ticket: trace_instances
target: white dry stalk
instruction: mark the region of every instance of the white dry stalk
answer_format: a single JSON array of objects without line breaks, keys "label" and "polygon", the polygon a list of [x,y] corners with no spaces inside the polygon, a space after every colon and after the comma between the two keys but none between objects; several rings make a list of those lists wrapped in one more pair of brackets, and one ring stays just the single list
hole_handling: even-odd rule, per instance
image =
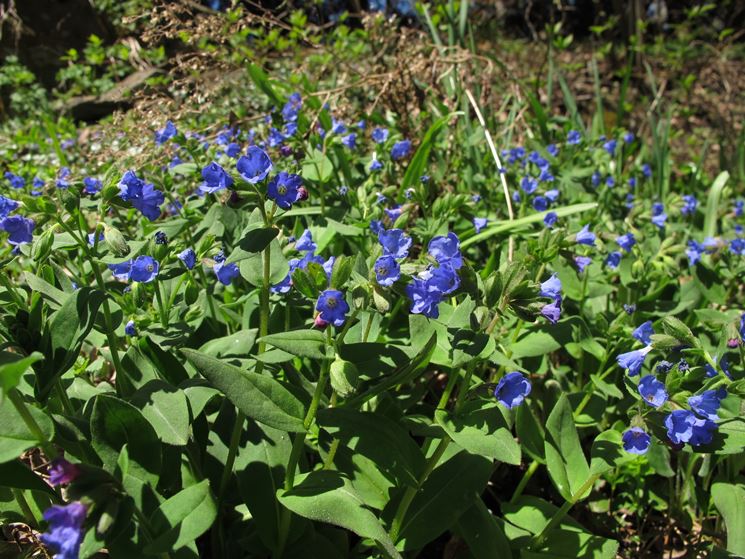
[{"label": "white dry stalk", "polygon": [[[510,222],[514,220],[514,214],[511,202],[511,199],[505,175],[502,171],[502,167],[497,150],[482,114],[470,90],[466,89],[465,92],[476,114],[478,120],[482,128],[494,159],[497,166],[497,172],[501,180],[509,218]],[[513,261],[514,241],[511,233],[508,239],[508,262]]]}]

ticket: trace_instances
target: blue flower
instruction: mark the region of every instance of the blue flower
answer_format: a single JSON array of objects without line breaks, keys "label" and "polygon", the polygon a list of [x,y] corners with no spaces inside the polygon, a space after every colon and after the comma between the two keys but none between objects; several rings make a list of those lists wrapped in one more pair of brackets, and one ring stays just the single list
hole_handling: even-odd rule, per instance
[{"label": "blue flower", "polygon": [[385,231],[385,228],[381,220],[371,220],[370,225],[369,224],[370,229],[376,236],[380,234],[380,232]]},{"label": "blue flower", "polygon": [[580,244],[586,244],[584,245],[594,246],[596,238],[595,234],[589,231],[589,225],[585,225],[576,235],[576,242]]},{"label": "blue flower", "polygon": [[529,176],[525,176],[521,181],[520,186],[525,193],[529,195],[535,192],[538,186],[538,181],[534,178]]},{"label": "blue flower", "polygon": [[463,266],[463,261],[460,252],[460,246],[458,237],[455,233],[449,232],[447,236],[438,236],[432,239],[428,246],[428,253],[441,265],[447,265],[456,270]]},{"label": "blue flower", "polygon": [[99,192],[102,188],[102,183],[99,179],[91,177],[86,177],[83,181],[83,193],[93,195]]},{"label": "blue flower", "polygon": [[623,141],[627,144],[629,144],[633,142],[635,138],[634,134],[631,132],[627,132],[623,137]]},{"label": "blue flower", "polygon": [[410,313],[415,314],[421,314],[430,318],[438,318],[439,314],[438,306],[443,297],[442,293],[438,290],[430,289],[430,285],[426,280],[419,278],[413,278],[412,283],[406,286],[406,294],[411,301]]},{"label": "blue flower", "polygon": [[540,290],[539,292],[540,296],[549,298],[554,299],[561,296],[562,283],[555,272],[550,278],[540,284]]},{"label": "blue flower", "polygon": [[633,314],[636,310],[636,305],[634,304],[629,305],[624,303],[623,307],[624,311],[629,315]]},{"label": "blue flower", "polygon": [[120,196],[124,201],[130,201],[133,207],[137,209],[147,218],[151,221],[155,221],[160,215],[160,205],[164,202],[165,198],[163,193],[155,189],[152,184],[146,183],[142,180],[132,171],[127,171],[124,175],[119,184]]},{"label": "blue flower", "polygon": [[734,254],[741,256],[745,256],[745,239],[739,238],[734,238],[729,243],[729,251]]},{"label": "blue flower", "polygon": [[686,254],[688,258],[689,262],[689,266],[693,266],[697,264],[706,250],[703,244],[699,243],[694,240],[689,240],[687,245]]},{"label": "blue flower", "polygon": [[481,218],[477,217],[473,219],[473,221],[474,227],[476,231],[476,233],[478,233],[486,226],[488,222],[488,218]]},{"label": "blue flower", "polygon": [[6,172],[4,175],[6,179],[10,182],[11,187],[18,189],[24,188],[26,183],[24,178],[11,172]]},{"label": "blue flower", "polygon": [[385,287],[391,287],[400,277],[400,267],[396,260],[391,256],[382,256],[376,260],[374,267],[377,283]]},{"label": "blue flower", "polygon": [[274,148],[278,147],[282,145],[286,138],[284,134],[278,129],[272,126],[269,131],[267,142],[270,148]]},{"label": "blue flower", "polygon": [[139,256],[133,261],[132,261],[130,274],[129,276],[131,280],[144,283],[148,283],[152,281],[157,277],[159,269],[159,262],[150,256]]},{"label": "blue flower", "polygon": [[80,475],[80,468],[75,464],[70,463],[64,458],[59,457],[53,459],[49,471],[49,481],[53,486],[57,486],[71,483]]},{"label": "blue flower", "polygon": [[546,227],[551,228],[555,225],[558,219],[558,215],[555,212],[551,211],[546,214],[543,221]]},{"label": "blue flower", "polygon": [[396,161],[406,158],[409,154],[412,148],[412,143],[408,140],[402,140],[395,143],[391,149],[391,158]]},{"label": "blue flower", "polygon": [[652,205],[652,217],[651,221],[660,228],[664,227],[667,216],[664,212],[664,207],[662,203],[657,202]]},{"label": "blue flower", "polygon": [[734,212],[736,217],[741,217],[745,211],[745,200],[740,199],[735,202],[734,207]]},{"label": "blue flower", "polygon": [[264,180],[272,169],[273,165],[269,157],[261,148],[252,145],[248,147],[247,151],[245,156],[240,157],[236,164],[236,168],[243,179],[252,184],[256,184]]},{"label": "blue flower", "polygon": [[640,455],[644,454],[648,451],[651,441],[651,436],[639,427],[632,427],[623,432],[622,439],[624,450],[627,452]]},{"label": "blue flower", "polygon": [[230,285],[233,279],[239,276],[240,273],[238,265],[234,263],[226,263],[225,257],[221,251],[219,254],[214,257],[215,264],[213,270],[218,280],[224,285]]},{"label": "blue flower", "polygon": [[[96,240],[95,233],[89,233],[87,237],[89,247],[90,246],[94,246]],[[100,242],[104,240],[104,234],[100,232],[98,238],[99,242]]]},{"label": "blue flower", "polygon": [[332,116],[332,122],[331,133],[340,135],[346,132],[347,128],[343,121],[339,120]]},{"label": "blue flower", "polygon": [[187,248],[178,254],[178,258],[182,261],[187,268],[191,270],[195,266],[196,262],[196,256],[195,251],[191,248]]},{"label": "blue flower", "polygon": [[573,259],[575,264],[577,267],[579,273],[583,273],[585,269],[592,261],[591,257],[585,256],[576,255]]},{"label": "blue flower", "polygon": [[369,166],[369,170],[374,172],[379,170],[383,167],[382,163],[378,160],[377,159],[373,159],[370,164]]},{"label": "blue flower", "polygon": [[380,127],[376,127],[371,133],[371,137],[374,142],[380,144],[385,142],[388,138],[389,132],[387,128]]},{"label": "blue flower", "polygon": [[700,416],[712,420],[720,419],[717,413],[723,399],[727,397],[727,391],[723,386],[718,389],[707,390],[699,395],[695,395],[688,398],[688,403],[694,412]]},{"label": "blue flower", "polygon": [[19,207],[19,203],[17,201],[7,198],[4,196],[0,195],[0,219],[3,219],[9,215],[13,211]]},{"label": "blue flower", "polygon": [[456,270],[448,265],[442,265],[438,267],[430,266],[419,275],[420,279],[424,280],[429,290],[442,296],[453,293],[460,285],[460,279]]},{"label": "blue flower", "polygon": [[233,183],[233,179],[220,165],[215,162],[213,162],[203,168],[201,174],[205,182],[199,186],[198,190],[200,194],[214,193],[220,190],[230,187]]},{"label": "blue flower", "polygon": [[668,399],[668,394],[663,383],[659,381],[652,375],[646,375],[640,379],[638,387],[639,393],[646,403],[656,408],[661,407]]},{"label": "blue flower", "polygon": [[510,409],[519,406],[531,392],[531,385],[528,379],[520,372],[508,372],[505,376],[500,379],[494,392],[494,395],[501,404]]},{"label": "blue flower", "polygon": [[577,145],[580,143],[582,138],[580,132],[576,130],[570,130],[567,135],[567,143],[570,145]]},{"label": "blue flower", "polygon": [[117,264],[109,264],[108,267],[115,279],[126,282],[129,281],[131,272],[132,262],[131,260]]},{"label": "blue flower", "polygon": [[83,525],[87,514],[87,509],[82,503],[72,502],[65,506],[53,505],[46,510],[43,515],[44,520],[49,524],[48,532],[41,535],[41,541],[55,552],[55,559],[78,559],[80,546],[84,535]]},{"label": "blue flower", "polygon": [[662,360],[656,365],[655,370],[657,373],[664,374],[668,373],[671,369],[672,369],[673,365],[670,361]]},{"label": "blue flower", "polygon": [[646,356],[651,350],[653,346],[647,346],[644,348],[617,355],[617,362],[623,369],[627,369],[629,376],[635,376],[639,374],[644,363]]},{"label": "blue flower", "polygon": [[355,133],[350,133],[341,138],[341,143],[350,150],[356,148],[356,144],[357,134]]},{"label": "blue flower", "polygon": [[70,168],[66,167],[62,167],[59,171],[56,182],[56,187],[62,189],[68,189],[71,183],[67,180],[71,174]]},{"label": "blue flower", "polygon": [[598,171],[594,171],[592,175],[591,176],[591,182],[592,186],[596,188],[599,186],[601,179],[601,175]]},{"label": "blue flower", "polygon": [[630,177],[627,182],[628,185],[631,190],[635,189],[637,184],[637,181],[635,177]]},{"label": "blue flower", "polygon": [[551,303],[545,305],[540,309],[540,314],[549,320],[552,324],[556,324],[560,318],[561,314],[561,304],[562,300],[561,297],[556,297],[556,299]]},{"label": "blue flower", "polygon": [[647,345],[651,344],[651,336],[655,333],[652,325],[652,321],[646,321],[635,329],[632,333],[632,337]]},{"label": "blue flower", "polygon": [[715,423],[708,419],[698,419],[691,411],[685,410],[673,410],[665,419],[665,425],[667,429],[668,438],[675,444],[682,444],[687,442],[695,446],[711,442],[713,434],[717,427]]},{"label": "blue flower", "polygon": [[287,210],[291,208],[292,204],[301,199],[303,189],[302,186],[302,178],[298,175],[292,174],[282,171],[275,176],[269,183],[267,187],[267,194],[268,198],[274,200],[280,208]]},{"label": "blue flower", "polygon": [[298,119],[298,113],[302,107],[302,100],[301,96],[298,92],[294,92],[289,97],[281,112],[283,118],[285,122],[292,122]]},{"label": "blue flower", "polygon": [[684,205],[681,209],[681,213],[684,215],[689,215],[695,213],[698,205],[698,201],[694,195],[684,195],[683,197]]},{"label": "blue flower", "polygon": [[8,233],[8,242],[15,246],[25,243],[31,242],[33,238],[33,231],[35,227],[35,223],[32,219],[17,215],[13,215],[3,218],[0,222],[0,227]]},{"label": "blue flower", "polygon": [[388,230],[383,230],[378,233],[378,239],[383,248],[384,255],[389,255],[397,259],[404,258],[408,255],[408,251],[412,243],[412,239],[406,235],[404,231],[400,229],[392,229]]},{"label": "blue flower", "polygon": [[540,182],[553,182],[556,178],[553,176],[548,168],[542,168],[538,178],[539,183]]},{"label": "blue flower", "polygon": [[515,204],[520,204],[521,200],[521,196],[519,192],[515,190],[515,191],[512,192],[512,199]]},{"label": "blue flower", "polygon": [[630,252],[631,248],[636,244],[636,240],[633,233],[627,233],[616,238],[616,243],[626,252]]},{"label": "blue flower", "polygon": [[532,202],[533,208],[537,211],[541,212],[547,210],[548,206],[548,200],[543,196],[539,195],[534,198]]},{"label": "blue flower", "polygon": [[603,148],[612,158],[615,154],[615,152],[617,145],[617,141],[615,140],[609,140],[603,144]]},{"label": "blue flower", "polygon": [[135,323],[132,319],[126,323],[124,331],[126,335],[131,336],[136,336],[137,334]]},{"label": "blue flower", "polygon": [[560,194],[559,190],[555,189],[551,189],[545,192],[545,197],[552,203],[556,202],[559,198]]},{"label": "blue flower", "polygon": [[616,269],[619,265],[622,258],[622,253],[617,251],[612,251],[614,252],[609,253],[605,261],[606,265],[612,269]]},{"label": "blue flower", "polygon": [[157,145],[161,145],[178,134],[177,129],[172,121],[168,120],[164,128],[155,132],[155,141]]},{"label": "blue flower", "polygon": [[395,222],[400,216],[403,212],[403,210],[399,204],[391,208],[383,210],[391,222]]},{"label": "blue flower", "polygon": [[[719,361],[719,366],[728,378],[732,379],[729,367],[726,355]],[[705,366],[706,377],[710,378],[714,377],[718,375],[718,373],[714,367],[707,363]],[[714,360],[715,364],[718,360],[718,357],[715,355]]]},{"label": "blue flower", "polygon": [[651,178],[652,174],[650,165],[645,163],[641,167],[642,174],[647,178]]},{"label": "blue flower", "polygon": [[559,153],[559,151],[558,147],[554,144],[549,144],[546,149],[547,152],[553,157],[557,157]]},{"label": "blue flower", "polygon": [[346,313],[350,310],[342,292],[332,289],[328,289],[321,293],[316,304],[316,309],[320,312],[319,316],[324,321],[332,324],[336,327],[342,327],[346,320]]},{"label": "blue flower", "polygon": [[297,240],[295,246],[296,250],[301,251],[308,251],[313,252],[317,249],[317,245],[313,242],[312,235],[310,230],[306,229]]},{"label": "blue flower", "polygon": [[606,179],[605,182],[607,187],[609,188],[613,188],[615,185],[615,179],[614,177],[609,175]]},{"label": "blue flower", "polygon": [[543,169],[549,167],[549,163],[546,159],[541,156],[539,152],[533,150],[528,156],[528,161],[536,165],[539,169]]}]

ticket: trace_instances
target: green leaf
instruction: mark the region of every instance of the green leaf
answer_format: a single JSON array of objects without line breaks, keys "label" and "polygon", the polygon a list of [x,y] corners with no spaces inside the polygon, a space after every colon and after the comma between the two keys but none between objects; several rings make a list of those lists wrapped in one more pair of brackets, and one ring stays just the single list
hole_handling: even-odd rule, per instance
[{"label": "green leaf", "polygon": [[300,357],[307,357],[313,359],[321,359],[325,357],[325,337],[320,331],[308,329],[290,331],[277,334],[270,334],[259,339],[259,341],[267,343],[279,349]]},{"label": "green leaf", "polygon": [[129,464],[126,473],[131,476],[154,487],[159,480],[161,468],[161,446],[154,429],[137,408],[130,404],[111,395],[102,394],[95,397],[90,422],[92,445],[101,459],[106,470],[112,473],[117,470],[121,451],[126,444]]},{"label": "green leaf", "polygon": [[419,549],[453,526],[464,512],[473,505],[478,496],[485,488],[493,469],[491,460],[461,451],[435,468],[413,500],[403,521],[400,538],[405,550]]},{"label": "green leaf", "polygon": [[[22,417],[11,402],[7,398],[0,406],[0,463],[8,462],[15,459],[28,449],[37,446],[40,441],[27,427]],[[34,406],[26,404],[26,408],[41,430],[44,437],[48,441],[52,439],[54,432],[54,427],[52,422],[45,412]]]},{"label": "green leaf", "polygon": [[[264,250],[279,234],[279,229],[274,227],[263,227],[263,224],[259,222],[254,222],[243,232],[242,237],[237,243],[237,247],[248,253],[258,253]],[[234,257],[235,249],[231,255],[231,259]]]},{"label": "green leaf", "polygon": [[348,447],[372,460],[380,470],[399,485],[416,486],[419,474],[424,469],[424,457],[418,446],[402,426],[381,414],[351,410],[343,408],[332,408],[318,411],[317,420],[319,425],[338,439],[344,447]]},{"label": "green leaf", "polygon": [[304,432],[303,422],[305,415],[305,408],[302,402],[280,382],[268,376],[246,371],[189,348],[184,348],[180,350],[198,371],[203,376],[220,391],[242,412],[248,417],[277,429],[292,432]]},{"label": "green leaf", "polygon": [[722,171],[715,179],[709,191],[705,212],[703,232],[704,237],[715,237],[717,234],[717,229],[718,215],[721,195],[729,177],[728,171]]},{"label": "green leaf", "polygon": [[333,173],[333,165],[330,159],[322,152],[315,148],[309,153],[308,153],[302,163],[302,175],[303,179],[315,182],[326,183],[331,177]]},{"label": "green leaf", "polygon": [[599,434],[593,442],[591,453],[590,474],[603,474],[613,469],[618,466],[636,459],[636,455],[626,452],[623,448],[622,435],[619,431],[613,430],[608,430]]},{"label": "green leaf", "polygon": [[400,189],[405,190],[410,186],[417,183],[424,172],[432,148],[438,132],[451,120],[453,115],[445,115],[434,121],[425,134],[420,145],[411,160],[407,168],[401,183]]},{"label": "green leaf", "polygon": [[286,100],[276,92],[267,75],[261,67],[252,63],[248,67],[248,73],[252,80],[269,98],[272,103],[277,106],[282,106]]},{"label": "green leaf", "polygon": [[349,530],[364,538],[370,538],[380,545],[389,556],[398,559],[402,558],[377,517],[371,512],[351,486],[350,482],[338,472],[323,470],[297,476],[294,488],[288,491],[278,491],[278,497],[280,502],[291,511],[305,518],[335,525]]},{"label": "green leaf", "polygon": [[525,404],[518,407],[515,418],[515,427],[517,436],[520,441],[521,447],[535,460],[545,465],[544,430],[538,421],[529,405]]},{"label": "green leaf", "polygon": [[[259,286],[263,285],[263,258],[264,252],[258,253],[249,253],[243,252],[241,258],[239,265],[241,276],[253,286]],[[276,284],[283,280],[289,272],[289,265],[276,238],[268,245],[270,248],[270,273],[269,278],[270,284]]]},{"label": "green leaf", "polygon": [[476,559],[512,559],[512,553],[507,539],[503,531],[481,499],[477,499],[475,503],[460,517],[457,523],[457,531],[466,543],[471,554]]},{"label": "green leaf", "polygon": [[187,444],[189,437],[189,409],[186,396],[182,390],[175,388],[162,380],[152,380],[136,392],[131,399],[132,403],[141,410],[142,414],[151,424],[160,440],[165,443],[177,446],[183,446]]},{"label": "green leaf", "polygon": [[712,486],[712,496],[715,505],[723,517],[727,528],[727,551],[739,555],[745,555],[745,513],[745,485],[740,484],[722,483],[714,483]]},{"label": "green leaf", "polygon": [[590,470],[586,459],[583,453],[574,421],[572,408],[566,395],[562,394],[548,418],[546,425],[545,451],[547,468],[550,476],[562,497],[567,501],[572,500],[574,494],[587,480],[590,474]]},{"label": "green leaf", "polygon": [[445,410],[437,410],[435,416],[436,420],[457,444],[471,453],[514,465],[519,465],[521,461],[520,445],[516,442],[497,403],[491,402],[485,405],[480,400],[475,400],[466,403],[456,417]]},{"label": "green leaf", "polygon": [[152,554],[163,553],[179,549],[192,542],[210,528],[217,515],[217,508],[210,491],[209,480],[204,480],[199,483],[186,488],[162,503],[150,517],[150,529],[154,534],[154,540],[145,547],[146,553]]},{"label": "green leaf", "polygon": [[43,359],[43,355],[39,352],[35,352],[25,357],[19,354],[3,351],[0,354],[0,389],[4,394],[18,385],[22,376],[32,364]]},{"label": "green leaf", "polygon": [[49,485],[43,481],[41,477],[33,472],[23,463],[18,459],[0,464],[0,486],[24,490],[38,491],[49,494],[56,499],[57,497],[55,493]]},{"label": "green leaf", "polygon": [[257,337],[258,329],[254,329],[240,330],[233,334],[218,338],[213,338],[200,347],[198,351],[211,356],[220,358],[233,357],[248,357]]}]

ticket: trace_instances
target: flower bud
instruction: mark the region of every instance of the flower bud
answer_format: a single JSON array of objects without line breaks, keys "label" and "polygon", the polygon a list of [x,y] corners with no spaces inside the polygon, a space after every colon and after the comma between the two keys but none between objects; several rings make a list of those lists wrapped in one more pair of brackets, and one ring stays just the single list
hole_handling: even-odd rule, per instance
[{"label": "flower bud", "polygon": [[104,241],[113,253],[118,257],[126,256],[130,252],[130,248],[121,232],[107,224],[103,224],[104,230]]},{"label": "flower bud", "polygon": [[303,201],[308,199],[309,195],[308,190],[304,187],[300,186],[297,190],[298,194],[297,195],[297,200],[299,201]]}]

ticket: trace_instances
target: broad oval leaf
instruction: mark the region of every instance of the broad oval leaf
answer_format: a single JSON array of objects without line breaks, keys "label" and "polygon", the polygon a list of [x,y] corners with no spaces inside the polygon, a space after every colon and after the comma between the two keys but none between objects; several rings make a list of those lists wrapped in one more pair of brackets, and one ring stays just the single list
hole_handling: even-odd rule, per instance
[{"label": "broad oval leaf", "polygon": [[321,359],[325,357],[325,337],[319,330],[303,329],[268,335],[259,339],[259,341],[267,343],[279,349],[300,357],[307,357],[313,359]]},{"label": "broad oval leaf", "polygon": [[189,408],[186,396],[182,390],[175,388],[162,380],[154,380],[149,382],[134,394],[131,402],[140,409],[143,415],[153,427],[158,437],[162,442],[177,446],[183,446],[187,444],[189,437]]},{"label": "broad oval leaf", "polygon": [[566,395],[562,394],[548,418],[546,425],[545,454],[548,471],[551,478],[561,495],[567,500],[572,500],[575,493],[587,480],[590,474],[590,470],[581,446],[574,421],[572,409]]},{"label": "broad oval leaf", "polygon": [[[16,459],[25,451],[41,442],[28,428],[13,404],[7,398],[0,406],[0,463],[8,462]],[[52,421],[44,412],[35,406],[27,405],[26,408],[41,430],[45,440],[51,440],[54,433],[54,427]]]}]

